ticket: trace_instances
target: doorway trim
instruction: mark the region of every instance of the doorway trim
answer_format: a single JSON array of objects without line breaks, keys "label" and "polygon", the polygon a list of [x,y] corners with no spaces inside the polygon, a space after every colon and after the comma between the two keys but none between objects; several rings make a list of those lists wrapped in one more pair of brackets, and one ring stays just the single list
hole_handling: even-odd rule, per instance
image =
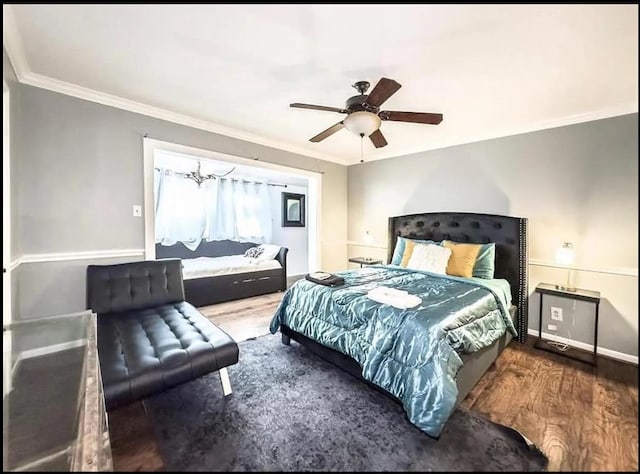
[{"label": "doorway trim", "polygon": [[9,331],[4,332],[4,327],[12,322],[13,318],[12,311],[12,280],[15,267],[11,261],[11,213],[10,156],[10,89],[3,77],[3,399],[11,390],[11,379],[13,363],[12,344],[12,339]]},{"label": "doorway trim", "polygon": [[277,171],[301,177],[307,178],[308,182],[308,259],[308,271],[313,272],[321,268],[321,229],[322,173],[287,166],[194,147],[143,137],[144,208],[145,260],[155,260],[155,225],[154,192],[154,158],[156,151],[164,151],[188,155],[194,157],[239,164]]},{"label": "doorway trim", "polygon": [[10,323],[12,319],[12,275],[15,267],[11,261],[11,215],[10,152],[10,90],[6,81],[3,78],[3,325]]}]

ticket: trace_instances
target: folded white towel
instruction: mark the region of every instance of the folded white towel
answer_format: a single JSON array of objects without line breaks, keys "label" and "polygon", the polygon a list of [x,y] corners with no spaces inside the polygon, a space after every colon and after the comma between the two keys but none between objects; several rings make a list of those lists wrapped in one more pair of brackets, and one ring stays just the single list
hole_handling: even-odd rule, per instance
[{"label": "folded white towel", "polygon": [[401,309],[405,309],[414,307],[421,303],[422,299],[414,295],[410,295],[407,291],[384,287],[378,287],[371,290],[366,294],[369,298],[377,302],[390,305]]},{"label": "folded white towel", "polygon": [[367,293],[377,295],[388,297],[404,297],[408,295],[408,291],[382,286],[380,286],[373,289]]}]

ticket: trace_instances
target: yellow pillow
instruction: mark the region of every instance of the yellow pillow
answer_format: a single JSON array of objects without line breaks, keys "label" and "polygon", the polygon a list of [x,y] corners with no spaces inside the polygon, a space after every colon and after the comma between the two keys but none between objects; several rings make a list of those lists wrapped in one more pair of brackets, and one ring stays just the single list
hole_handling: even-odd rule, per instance
[{"label": "yellow pillow", "polygon": [[405,245],[403,256],[401,261],[400,266],[406,268],[409,261],[412,255],[415,244],[412,240],[407,239]]},{"label": "yellow pillow", "polygon": [[456,243],[445,240],[442,245],[452,250],[452,253],[447,265],[446,274],[454,276],[458,276],[466,278],[471,278],[473,275],[473,269],[482,246],[479,244],[474,244]]}]

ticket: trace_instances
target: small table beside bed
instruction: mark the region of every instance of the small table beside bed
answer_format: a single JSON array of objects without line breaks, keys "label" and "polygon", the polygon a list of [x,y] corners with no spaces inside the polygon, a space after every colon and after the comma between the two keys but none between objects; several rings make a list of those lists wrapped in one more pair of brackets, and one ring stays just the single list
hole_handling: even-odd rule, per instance
[{"label": "small table beside bed", "polygon": [[[287,290],[271,324],[272,334],[279,329],[285,344],[293,339],[325,359],[402,403],[410,421],[428,435],[437,437],[451,414],[514,337],[520,342],[525,342],[527,330],[527,219],[484,214],[441,212],[393,217],[389,219],[389,260],[393,265],[376,265],[338,273],[345,279],[345,285],[331,288],[301,279]],[[421,243],[433,245],[441,242],[481,244],[496,253],[491,274],[477,279],[475,270],[470,278],[419,270],[399,265],[396,247]],[[405,291],[422,301],[415,307],[404,309],[372,300],[366,294],[373,289],[382,286]]]}]

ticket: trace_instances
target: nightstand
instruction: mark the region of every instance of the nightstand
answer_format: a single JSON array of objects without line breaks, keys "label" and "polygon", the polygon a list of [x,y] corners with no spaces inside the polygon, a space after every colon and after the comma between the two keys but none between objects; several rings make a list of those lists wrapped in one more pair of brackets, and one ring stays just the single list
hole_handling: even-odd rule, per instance
[{"label": "nightstand", "polygon": [[361,269],[364,265],[368,265],[381,264],[382,260],[365,257],[355,257],[353,258],[349,258],[348,260],[349,262],[361,264],[360,265]]},{"label": "nightstand", "polygon": [[[597,365],[597,349],[598,327],[600,292],[582,289],[578,289],[571,291],[557,288],[555,284],[541,283],[536,288],[536,292],[540,294],[539,329],[538,339],[533,346],[536,348],[563,355],[567,357],[593,365]],[[574,351],[570,354],[559,349],[542,338],[543,302],[544,295],[550,295],[575,300],[591,302],[595,304],[594,335],[593,354],[586,354],[582,352]]]}]

